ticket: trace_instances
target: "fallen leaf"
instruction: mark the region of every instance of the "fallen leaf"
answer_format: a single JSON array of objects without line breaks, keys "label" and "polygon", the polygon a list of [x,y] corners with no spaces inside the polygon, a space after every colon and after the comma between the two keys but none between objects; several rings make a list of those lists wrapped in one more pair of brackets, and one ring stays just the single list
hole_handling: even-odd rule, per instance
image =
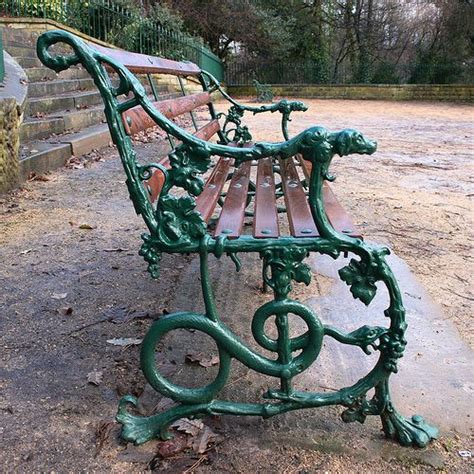
[{"label": "fallen leaf", "polygon": [[31,252],[33,250],[31,249],[27,249],[18,253],[20,254],[18,255],[25,255]]},{"label": "fallen leaf", "polygon": [[188,448],[189,444],[187,438],[184,436],[176,436],[169,440],[159,443],[158,449],[158,453],[161,458],[168,458],[172,457]]},{"label": "fallen leaf", "polygon": [[87,382],[89,383],[97,386],[102,382],[103,378],[103,372],[101,371],[94,370],[90,372],[89,372],[87,376]]},{"label": "fallen leaf", "polygon": [[67,293],[53,293],[51,296],[51,298],[59,300],[64,299],[67,297]]},{"label": "fallen leaf", "polygon": [[198,363],[203,367],[208,368],[212,366],[219,364],[220,358],[219,360],[219,356],[211,356],[213,357],[203,359]]},{"label": "fallen leaf", "polygon": [[218,435],[211,430],[208,426],[205,426],[200,435],[200,436],[195,439],[192,444],[192,447],[195,452],[199,454],[202,454],[206,452],[210,443],[214,443],[218,439]]},{"label": "fallen leaf", "polygon": [[183,432],[192,436],[197,436],[204,427],[203,421],[197,420],[192,420],[187,418],[183,418],[178,420],[171,425],[170,426],[177,429],[179,431]]},{"label": "fallen leaf", "polygon": [[79,225],[79,229],[90,230],[92,230],[96,228],[96,226],[93,226],[89,224],[85,223]]},{"label": "fallen leaf", "polygon": [[198,364],[203,367],[208,368],[215,365],[219,364],[219,356],[212,356],[210,357],[206,356],[201,352],[188,352],[185,357],[185,362],[192,364]]},{"label": "fallen leaf", "polygon": [[50,180],[49,179],[47,176],[43,175],[38,175],[34,172],[30,172],[28,175],[27,181],[41,181],[45,182]]},{"label": "fallen leaf", "polygon": [[106,320],[117,324],[121,324],[126,323],[134,319],[138,319],[147,318],[151,317],[149,313],[145,311],[135,310],[122,306],[123,307],[113,307],[104,311],[103,315]]},{"label": "fallen leaf", "polygon": [[58,308],[58,312],[62,315],[68,315],[72,314],[73,310],[71,307],[63,307],[59,309]]},{"label": "fallen leaf", "polygon": [[143,339],[135,338],[113,338],[115,339],[110,339],[106,341],[107,343],[118,346],[124,346],[122,347],[133,345],[137,345],[141,344],[142,340]]},{"label": "fallen leaf", "polygon": [[96,426],[95,430],[96,442],[97,447],[94,456],[96,457],[100,452],[109,438],[114,427],[115,423],[112,421],[102,421]]}]

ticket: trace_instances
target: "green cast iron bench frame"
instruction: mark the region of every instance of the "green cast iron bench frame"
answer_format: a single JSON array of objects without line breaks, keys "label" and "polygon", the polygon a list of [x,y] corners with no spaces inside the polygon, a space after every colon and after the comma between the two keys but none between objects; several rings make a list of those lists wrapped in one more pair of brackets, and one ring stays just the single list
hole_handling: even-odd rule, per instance
[{"label": "green cast iron bench frame", "polygon": [[[146,379],[154,389],[178,403],[164,412],[141,417],[128,409],[138,402],[133,396],[125,396],[120,402],[117,419],[122,425],[122,438],[140,444],[155,437],[169,437],[168,426],[179,418],[223,414],[271,416],[297,409],[334,405],[346,407],[341,416],[345,422],[364,421],[368,415],[380,416],[385,434],[404,445],[426,446],[438,433],[419,416],[404,418],[394,409],[389,390],[389,379],[405,349],[405,312],[398,284],[385,259],[388,249],[364,242],[326,183],[334,179],[328,170],[334,155],[372,154],[377,145],[354,130],[331,132],[316,125],[290,138],[287,127],[291,111],[307,109],[301,102],[282,101],[268,106],[251,107],[240,104],[228,96],[213,77],[192,64],[88,45],[65,31],[50,31],[40,36],[37,46],[38,56],[44,64],[58,72],[80,63],[89,72],[102,96],[111,136],[119,152],[127,178],[126,183],[137,214],[142,215],[148,229],[139,252],[149,264],[148,271],[157,278],[162,253],[199,254],[201,283],[206,313],[181,312],[167,315],[154,322],[141,345],[141,365]],[[323,323],[312,309],[290,297],[293,281],[309,284],[312,272],[304,260],[311,252],[329,255],[333,258],[350,253],[355,256],[339,272],[340,278],[349,285],[353,297],[368,305],[376,295],[378,282],[387,287],[389,302],[384,314],[390,323],[386,326],[362,326],[349,333]],[[257,309],[252,320],[252,335],[260,346],[276,354],[275,358],[264,357],[230,331],[220,318],[214,301],[208,266],[208,256],[230,256],[239,269],[239,253],[257,252],[263,260],[262,280],[273,290],[274,298]],[[183,328],[201,331],[215,340],[219,353],[219,368],[215,380],[203,387],[189,388],[174,384],[159,372],[155,359],[156,347],[166,333]],[[313,393],[297,391],[291,380],[307,369],[317,359],[325,336],[359,348],[369,354],[371,349],[380,353],[375,366],[353,385],[333,392]],[[237,403],[216,398],[226,383],[233,357],[259,373],[279,379],[279,386],[266,392],[262,403]],[[166,101],[152,102],[143,86],[134,74],[167,74],[198,79],[203,89],[201,93]],[[154,163],[139,164],[130,135],[156,124],[169,135],[171,150],[164,158]],[[252,142],[249,130],[240,123],[245,111],[255,113],[281,112],[284,141],[278,143]],[[211,121],[191,134],[170,119],[205,105],[210,109]],[[210,94],[219,90],[232,104],[227,114],[216,114]],[[288,314],[299,316],[307,326],[306,332],[298,337],[289,337]],[[278,337],[274,340],[265,331],[265,322],[274,315]],[[69,46],[73,52],[53,54],[48,49],[58,43]],[[280,233],[278,216],[285,212],[289,225],[289,232]],[[242,232],[245,215],[253,219],[253,235]],[[257,168],[256,181],[251,180],[252,167]],[[277,198],[284,198],[285,206],[277,205]],[[366,394],[372,388],[376,392],[371,399]],[[218,143],[208,141],[217,133]],[[221,117],[225,118],[222,128],[217,120]],[[209,173],[206,184],[201,176]]]}]

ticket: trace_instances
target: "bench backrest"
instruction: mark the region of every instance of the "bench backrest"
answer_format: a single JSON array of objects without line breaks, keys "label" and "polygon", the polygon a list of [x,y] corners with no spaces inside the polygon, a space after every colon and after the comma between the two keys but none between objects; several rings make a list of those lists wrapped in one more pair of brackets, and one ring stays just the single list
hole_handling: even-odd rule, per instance
[{"label": "bench backrest", "polygon": [[[94,44],[85,44],[77,38],[65,32],[50,32],[42,36],[38,43],[38,55],[45,64],[58,71],[68,67],[60,56],[52,57],[47,49],[56,43],[67,43],[74,49],[74,54],[68,57],[71,62],[69,65],[80,63],[89,71],[101,93],[105,104],[105,111],[113,139],[119,150],[122,160],[130,154],[131,144],[129,137],[149,128],[157,126],[156,113],[154,117],[135,98],[143,92],[138,86],[136,77],[127,76],[128,71],[141,76],[141,82],[151,94],[152,105],[155,111],[165,119],[174,119],[189,113],[195,129],[191,133],[197,138],[208,140],[218,133],[221,143],[226,143],[226,139],[221,131],[208,86],[200,68],[196,64],[189,62],[180,62],[153,56],[104,47]],[[167,132],[169,148],[164,147],[163,157],[158,157],[158,167],[146,169],[147,179],[141,179],[141,184],[147,198],[151,204],[155,203],[161,191],[165,178],[165,171],[170,165],[167,153],[180,144],[171,136],[166,124],[162,128]],[[163,74],[175,76],[182,94],[181,97],[163,100],[159,100],[156,74]],[[186,95],[183,77],[201,85],[202,92]],[[194,111],[206,106],[209,113],[207,122],[198,124]],[[115,88],[111,79],[115,72],[121,78],[119,86]],[[128,98],[130,91],[134,97]],[[122,65],[129,69],[124,71]]]}]

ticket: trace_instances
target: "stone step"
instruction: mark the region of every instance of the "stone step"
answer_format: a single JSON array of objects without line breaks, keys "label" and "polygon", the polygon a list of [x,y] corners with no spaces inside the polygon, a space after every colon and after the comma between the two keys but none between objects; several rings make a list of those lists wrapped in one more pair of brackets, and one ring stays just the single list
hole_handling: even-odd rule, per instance
[{"label": "stone step", "polygon": [[74,133],[62,136],[60,139],[61,143],[70,145],[72,155],[79,156],[86,154],[95,149],[99,149],[109,145],[112,141],[107,123],[101,123],[87,128],[79,132]]},{"label": "stone step", "polygon": [[26,107],[26,115],[35,117],[42,116],[63,111],[69,111],[88,108],[102,103],[102,100],[100,94],[97,90],[79,92],[75,91],[57,95],[45,97],[29,98]]},{"label": "stone step", "polygon": [[5,45],[4,47],[5,49],[11,56],[16,57],[37,58],[36,49],[32,47],[28,46],[24,46],[14,45],[16,46],[9,45]]},{"label": "stone step", "polygon": [[71,148],[69,144],[59,143],[51,143],[44,141],[42,142],[32,142],[25,146],[21,146],[19,163],[20,173],[20,180],[26,180],[33,173],[39,175],[58,168],[64,166],[71,156]]},{"label": "stone step", "polygon": [[107,124],[99,124],[90,127],[80,132],[62,135],[53,139],[29,142],[21,147],[20,172],[24,180],[27,179],[30,173],[42,174],[49,171],[62,167],[70,159],[72,155],[80,156],[90,152],[95,149],[99,149],[109,145],[112,142]]},{"label": "stone step", "polygon": [[59,80],[47,82],[33,82],[28,85],[28,97],[35,97],[50,96],[67,92],[76,91],[92,90],[95,86],[93,81],[90,77],[85,79],[81,79]]},{"label": "stone step", "polygon": [[101,123],[105,118],[102,105],[97,107],[60,113],[55,116],[50,116],[38,118],[29,117],[22,123],[20,131],[20,139],[24,142],[46,138],[54,134],[56,135],[61,134],[67,131],[78,131],[95,124]]},{"label": "stone step", "polygon": [[58,74],[54,71],[44,66],[40,67],[35,67],[25,68],[25,71],[31,83],[37,82],[52,81],[60,79],[60,80],[83,79],[90,77],[88,73],[85,69],[77,67],[68,69]]},{"label": "stone step", "polygon": [[15,56],[14,58],[18,63],[21,67],[26,69],[36,67],[44,67],[40,60],[36,57],[31,57]]}]

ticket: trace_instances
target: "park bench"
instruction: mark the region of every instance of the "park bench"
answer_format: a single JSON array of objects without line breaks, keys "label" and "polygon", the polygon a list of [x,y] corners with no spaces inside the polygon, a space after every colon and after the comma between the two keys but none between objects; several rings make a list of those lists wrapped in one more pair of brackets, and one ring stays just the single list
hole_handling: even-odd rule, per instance
[{"label": "park bench", "polygon": [[[40,36],[37,46],[38,56],[45,65],[59,72],[80,63],[92,76],[102,96],[111,135],[120,155],[126,175],[126,184],[137,213],[142,215],[148,229],[139,252],[144,258],[153,277],[158,277],[161,253],[199,254],[201,283],[206,313],[180,312],[166,315],[154,322],[141,345],[141,365],[146,379],[153,388],[176,402],[176,406],[150,416],[135,414],[131,408],[138,400],[128,395],[121,400],[117,419],[122,425],[122,438],[138,443],[157,437],[167,438],[169,425],[178,419],[222,414],[272,416],[292,410],[338,404],[346,408],[341,415],[345,422],[364,421],[368,415],[380,415],[385,434],[405,445],[426,446],[438,432],[419,416],[404,418],[394,409],[389,392],[389,376],[397,371],[397,363],[405,348],[405,312],[399,287],[385,259],[389,251],[366,243],[326,182],[334,180],[328,169],[334,155],[372,154],[377,145],[354,130],[331,132],[320,126],[311,127],[290,139],[287,126],[291,112],[307,110],[303,103],[284,100],[270,105],[254,106],[243,105],[230,98],[213,77],[191,62],[180,62],[87,44],[68,32],[50,31]],[[309,284],[312,272],[304,260],[312,251],[335,258],[347,252],[355,256],[339,272],[340,278],[349,285],[353,297],[369,305],[381,285],[386,287],[390,303],[384,313],[390,324],[381,326],[362,326],[349,333],[323,323],[314,310],[290,297],[293,281]],[[262,355],[236,336],[220,319],[214,300],[208,266],[208,255],[231,257],[239,270],[241,253],[257,252],[263,261],[262,281],[274,292],[274,299],[256,309],[251,325],[252,335],[261,347],[276,354],[273,358]],[[155,360],[156,347],[166,333],[183,328],[203,332],[215,340],[219,351],[219,367],[215,380],[201,387],[189,388],[173,383],[161,374]],[[325,336],[359,348],[365,352],[378,351],[378,359],[373,369],[353,385],[336,391],[312,393],[295,390],[291,379],[307,369],[317,359]],[[262,403],[238,403],[219,399],[218,394],[226,384],[233,357],[259,373],[279,379],[279,386],[266,392]],[[134,74],[146,75],[153,91],[153,75],[164,74],[196,80],[203,89],[200,93],[155,102]],[[133,148],[132,135],[153,126],[159,126],[170,138],[170,151],[155,163],[141,163]],[[281,112],[283,139],[280,143],[253,142],[248,129],[241,123],[245,113]],[[308,326],[304,335],[289,337],[288,315],[296,315]],[[212,102],[213,93],[220,93],[232,104],[227,114],[217,114]],[[194,113],[194,131],[190,132],[171,119]],[[195,110],[207,106],[211,120],[199,127]],[[278,338],[268,336],[265,323],[274,316]],[[58,54],[49,48],[59,43],[63,48]],[[244,226],[245,219],[252,221],[251,227]],[[375,394],[370,398],[366,393],[373,389]],[[65,45],[69,45],[71,52],[64,52]],[[286,218],[288,226],[280,225]]]}]

